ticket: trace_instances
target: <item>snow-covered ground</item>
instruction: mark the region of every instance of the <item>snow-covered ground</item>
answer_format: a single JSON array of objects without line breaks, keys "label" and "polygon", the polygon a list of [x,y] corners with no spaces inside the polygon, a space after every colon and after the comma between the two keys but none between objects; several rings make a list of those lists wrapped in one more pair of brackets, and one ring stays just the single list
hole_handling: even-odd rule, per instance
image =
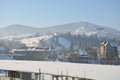
[{"label": "snow-covered ground", "polygon": [[40,42],[41,43],[45,46],[51,46],[55,48],[55,50],[65,49],[69,49],[71,44],[71,42],[67,39],[63,37],[57,37],[57,38],[51,35],[47,35],[45,36],[37,37],[20,40],[22,41],[19,41],[27,46],[40,46]]},{"label": "snow-covered ground", "polygon": [[61,75],[61,71],[63,75],[67,75],[77,77],[84,77],[93,79],[98,80],[120,80],[120,66],[110,65],[104,65],[88,64],[73,63],[61,62],[55,62],[47,61],[49,62],[43,61],[23,61],[19,60],[21,61],[13,60],[0,60],[0,69],[6,70],[10,70],[19,71],[39,73],[39,70],[40,68],[42,73],[55,74]]},{"label": "snow-covered ground", "polygon": [[52,34],[51,36],[47,35],[49,36],[43,36],[31,38],[23,39],[22,38],[21,43],[26,44],[26,46],[38,46],[40,40],[44,40],[48,39],[52,37]]}]

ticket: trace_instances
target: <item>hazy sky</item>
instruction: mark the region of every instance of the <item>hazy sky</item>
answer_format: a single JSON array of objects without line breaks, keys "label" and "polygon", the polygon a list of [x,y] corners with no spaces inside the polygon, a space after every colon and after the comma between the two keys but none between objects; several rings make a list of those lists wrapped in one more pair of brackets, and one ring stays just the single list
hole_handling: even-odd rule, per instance
[{"label": "hazy sky", "polygon": [[6,26],[10,24],[18,24],[29,25],[35,27],[45,27],[49,26],[62,24],[75,22],[79,22],[83,21],[101,25],[106,26],[112,27],[120,30],[120,0],[0,0],[0,28]]}]

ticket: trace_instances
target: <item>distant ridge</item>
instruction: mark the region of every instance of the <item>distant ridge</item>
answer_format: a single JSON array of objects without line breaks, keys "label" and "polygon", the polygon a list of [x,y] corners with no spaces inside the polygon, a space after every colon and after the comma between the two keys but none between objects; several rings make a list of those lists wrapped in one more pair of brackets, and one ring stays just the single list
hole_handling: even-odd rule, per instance
[{"label": "distant ridge", "polygon": [[29,26],[24,25],[16,24],[9,25],[5,27],[0,29],[0,33],[1,37],[2,35],[6,36],[11,35],[28,34],[28,33],[32,34],[35,33],[39,33],[44,34],[48,32],[53,32],[51,33],[58,32],[63,33],[70,32],[74,34],[82,34],[80,33],[85,34],[90,34],[97,33],[96,27],[97,28],[101,27],[104,28],[103,35],[109,36],[112,37],[116,36],[120,36],[120,31],[119,31],[115,29],[102,26],[97,25],[87,22],[75,22],[77,23],[72,23],[60,25],[58,25],[42,28],[37,28]]},{"label": "distant ridge", "polygon": [[15,35],[24,34],[38,32],[39,30],[39,28],[35,28],[30,26],[28,26],[17,24],[11,24],[13,25],[9,25],[5,27],[0,29],[0,33],[6,35]]}]

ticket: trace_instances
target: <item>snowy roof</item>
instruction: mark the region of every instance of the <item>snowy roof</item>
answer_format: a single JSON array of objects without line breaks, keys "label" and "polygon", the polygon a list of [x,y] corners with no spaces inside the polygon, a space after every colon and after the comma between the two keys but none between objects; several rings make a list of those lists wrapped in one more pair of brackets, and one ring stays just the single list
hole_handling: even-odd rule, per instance
[{"label": "snowy roof", "polygon": [[84,50],[79,49],[79,51],[80,55],[87,56],[88,56],[88,53]]},{"label": "snowy roof", "polygon": [[107,46],[107,42],[102,42],[101,45],[105,46],[106,44]]},{"label": "snowy roof", "polygon": [[117,44],[114,42],[102,42],[101,45],[108,46],[106,45],[110,44],[110,46],[115,47],[117,47]]},{"label": "snowy roof", "polygon": [[117,44],[113,42],[110,42],[110,45],[113,47],[117,47]]},{"label": "snowy roof", "polygon": [[60,62],[43,61],[30,61],[14,60],[0,60],[0,69],[7,70],[11,70],[25,72],[32,72],[39,73],[39,69],[41,69],[41,72],[44,73],[52,74],[56,74],[60,75],[62,71],[63,75],[69,74],[67,75],[77,77],[82,77],[86,76],[86,78],[89,78],[97,80],[120,80],[120,66],[107,65],[103,65],[89,64],[74,63]]},{"label": "snowy roof", "polygon": [[105,45],[106,47],[108,44],[108,42],[106,42]]}]

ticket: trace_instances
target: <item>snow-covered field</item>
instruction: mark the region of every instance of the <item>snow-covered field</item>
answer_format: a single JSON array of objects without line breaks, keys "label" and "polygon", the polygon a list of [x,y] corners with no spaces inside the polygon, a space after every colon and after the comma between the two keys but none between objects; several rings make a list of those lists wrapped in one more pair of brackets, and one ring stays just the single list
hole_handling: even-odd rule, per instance
[{"label": "snow-covered field", "polygon": [[67,74],[70,76],[79,77],[84,77],[93,79],[98,80],[120,80],[120,66],[110,65],[104,65],[88,64],[73,63],[61,62],[53,62],[47,61],[49,62],[43,61],[25,61],[9,60],[0,60],[0,69],[7,70],[21,71],[28,72],[32,72],[39,73],[39,70],[40,68],[42,73],[54,74],[58,74],[60,75],[62,71],[63,76],[64,75],[68,75]]}]

